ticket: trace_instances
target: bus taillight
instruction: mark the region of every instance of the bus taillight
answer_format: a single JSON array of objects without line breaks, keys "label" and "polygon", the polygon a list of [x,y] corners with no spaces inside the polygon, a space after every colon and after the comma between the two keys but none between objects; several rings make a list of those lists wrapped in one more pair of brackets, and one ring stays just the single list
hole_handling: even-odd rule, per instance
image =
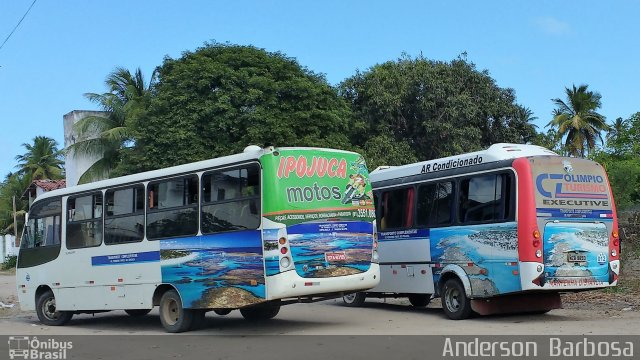
[{"label": "bus taillight", "polygon": [[288,250],[286,247],[282,247],[280,250],[281,254],[287,254]]},{"label": "bus taillight", "polygon": [[534,239],[532,243],[533,247],[536,248],[540,246],[540,239],[541,235],[538,229],[535,229],[532,234],[532,235]]}]

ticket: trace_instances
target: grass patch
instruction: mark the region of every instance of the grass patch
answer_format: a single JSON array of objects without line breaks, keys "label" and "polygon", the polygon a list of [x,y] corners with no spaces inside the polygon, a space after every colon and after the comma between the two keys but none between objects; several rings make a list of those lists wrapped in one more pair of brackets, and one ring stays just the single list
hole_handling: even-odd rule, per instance
[{"label": "grass patch", "polygon": [[14,269],[16,268],[17,260],[17,256],[13,255],[11,256],[7,256],[4,261],[0,266],[0,269],[3,270],[7,270]]}]

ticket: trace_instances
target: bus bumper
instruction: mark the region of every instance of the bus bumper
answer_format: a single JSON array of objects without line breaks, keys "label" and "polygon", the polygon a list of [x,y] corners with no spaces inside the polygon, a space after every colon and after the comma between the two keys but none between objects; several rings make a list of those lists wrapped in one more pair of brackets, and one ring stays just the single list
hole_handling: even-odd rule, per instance
[{"label": "bus bumper", "polygon": [[380,269],[378,263],[372,263],[369,269],[365,272],[351,275],[323,278],[302,278],[293,270],[266,277],[267,300],[274,300],[316,295],[320,296],[323,295],[344,293],[345,294],[372,288],[378,285],[380,281]]}]

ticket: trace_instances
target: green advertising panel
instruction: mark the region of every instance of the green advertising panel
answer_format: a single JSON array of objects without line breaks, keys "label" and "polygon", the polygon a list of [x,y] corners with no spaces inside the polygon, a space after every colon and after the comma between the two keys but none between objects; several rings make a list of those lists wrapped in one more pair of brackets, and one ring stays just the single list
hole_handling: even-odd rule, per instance
[{"label": "green advertising panel", "polygon": [[375,219],[372,190],[366,165],[362,156],[352,152],[318,149],[292,149],[278,149],[260,158],[263,168],[264,193],[263,216],[273,221],[289,225],[312,221],[325,221],[329,219],[371,221]]}]

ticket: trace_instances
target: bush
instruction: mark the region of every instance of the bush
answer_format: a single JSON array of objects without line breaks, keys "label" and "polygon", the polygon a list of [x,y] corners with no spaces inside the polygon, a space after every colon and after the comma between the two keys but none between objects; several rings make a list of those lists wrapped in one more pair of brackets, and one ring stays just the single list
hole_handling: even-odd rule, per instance
[{"label": "bush", "polygon": [[17,263],[17,256],[13,255],[9,255],[11,256],[7,256],[4,261],[1,265],[1,269],[4,270],[9,270],[15,268]]}]

